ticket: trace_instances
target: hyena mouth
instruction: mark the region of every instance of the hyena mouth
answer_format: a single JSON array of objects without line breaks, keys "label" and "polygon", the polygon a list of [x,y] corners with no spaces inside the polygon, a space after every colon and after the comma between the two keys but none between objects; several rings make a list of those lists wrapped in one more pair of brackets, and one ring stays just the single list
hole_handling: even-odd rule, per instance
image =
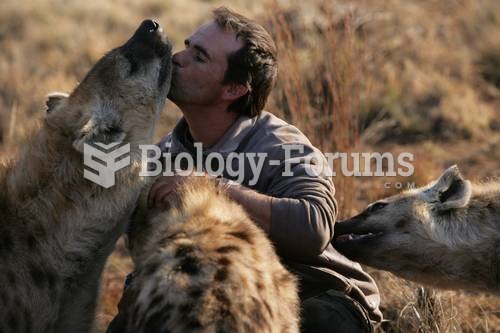
[{"label": "hyena mouth", "polygon": [[355,241],[371,239],[382,235],[382,232],[374,233],[369,232],[371,233],[363,234],[355,234],[353,233],[336,236],[334,241],[337,243],[341,243],[351,241]]},{"label": "hyena mouth", "polygon": [[373,228],[369,228],[365,226],[361,221],[351,220],[341,221],[335,223],[334,238],[334,244],[341,244],[349,242],[362,242],[371,241],[383,235],[383,230],[376,230]]}]

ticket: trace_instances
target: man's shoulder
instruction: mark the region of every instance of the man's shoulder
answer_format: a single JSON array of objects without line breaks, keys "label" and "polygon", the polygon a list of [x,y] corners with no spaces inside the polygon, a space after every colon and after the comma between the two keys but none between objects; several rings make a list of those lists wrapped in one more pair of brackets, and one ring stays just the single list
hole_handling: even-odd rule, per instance
[{"label": "man's shoulder", "polygon": [[257,124],[262,140],[268,140],[273,139],[282,144],[300,144],[311,145],[311,143],[307,137],[296,127],[282,119],[271,113],[263,110],[257,122]]}]

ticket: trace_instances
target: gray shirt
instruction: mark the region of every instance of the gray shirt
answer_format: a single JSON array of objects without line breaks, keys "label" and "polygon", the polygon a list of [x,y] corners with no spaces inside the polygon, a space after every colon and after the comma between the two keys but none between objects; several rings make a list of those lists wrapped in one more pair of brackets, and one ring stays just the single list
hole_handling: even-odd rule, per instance
[{"label": "gray shirt", "polygon": [[[240,116],[219,141],[211,147],[203,150],[202,154],[197,156],[185,119],[181,118],[172,132],[162,139],[159,144],[162,151],[170,153],[172,157],[182,153],[188,153],[196,160],[216,171],[224,163],[222,176],[229,179],[238,180],[245,186],[272,197],[271,206],[271,228],[269,236],[280,256],[289,269],[297,275],[301,282],[301,297],[308,297],[327,289],[335,289],[343,292],[361,304],[367,311],[372,320],[379,321],[383,318],[379,308],[380,299],[378,290],[372,278],[364,272],[359,264],[351,261],[336,251],[332,245],[337,208],[334,185],[327,173],[329,166],[323,154],[295,127],[265,111],[259,117],[251,118]],[[225,160],[219,160],[209,157],[214,152],[221,154]],[[260,172],[256,173],[259,159],[263,160]],[[234,154],[246,154],[245,158],[237,159]],[[265,158],[259,157],[258,153],[267,154]],[[235,174],[243,168],[240,176]]]}]

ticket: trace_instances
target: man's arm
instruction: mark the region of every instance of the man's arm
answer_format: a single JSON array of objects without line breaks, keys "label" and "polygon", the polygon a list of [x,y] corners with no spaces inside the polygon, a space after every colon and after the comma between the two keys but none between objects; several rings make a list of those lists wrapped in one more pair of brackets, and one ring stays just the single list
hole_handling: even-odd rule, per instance
[{"label": "man's arm", "polygon": [[[291,168],[293,176],[282,176],[282,167],[274,171],[272,180],[265,195],[240,185],[227,186],[228,195],[234,200],[243,206],[252,219],[267,233],[276,246],[278,251],[284,256],[297,258],[314,256],[321,254],[328,245],[333,237],[337,206],[334,197],[335,192],[333,184],[324,172],[316,176],[309,176],[306,171],[310,166],[303,162],[299,163],[294,162]],[[150,206],[159,206],[168,201],[167,197],[178,186],[175,178],[180,176],[159,178],[150,191]],[[318,163],[324,163],[323,172],[327,168],[326,161],[324,159]],[[289,163],[285,159],[282,164]]]},{"label": "man's arm", "polygon": [[[337,205],[334,198],[335,190],[332,182],[327,173],[329,169],[327,162],[323,155],[309,145],[305,152],[294,154],[290,160],[283,159],[279,167],[265,170],[272,176],[265,195],[240,185],[229,186],[228,192],[229,196],[244,207],[247,212],[259,226],[263,228],[275,244],[279,252],[286,257],[308,257],[321,254],[328,245],[333,237],[334,227],[337,211]],[[315,152],[318,158],[315,163],[309,165],[304,157]],[[282,176],[287,164],[294,176]],[[315,171],[315,175],[310,175],[311,171]]]},{"label": "man's arm", "polygon": [[270,237],[276,244],[278,249],[290,256],[303,257],[318,255],[322,253],[333,237],[333,225],[335,221],[335,215],[330,212],[321,204],[316,204],[314,200],[286,198],[276,198],[262,194],[240,185],[232,185],[227,191],[228,195],[243,207],[250,216]]},{"label": "man's arm", "polygon": [[[253,221],[257,223],[265,232],[269,234],[271,227],[271,203],[272,197],[259,193],[236,183],[230,183],[223,179],[219,183],[229,197],[244,207],[247,214],[249,214]],[[164,208],[168,201],[168,197],[175,192],[177,188],[182,181],[184,177],[177,175],[174,176],[158,178],[152,186],[148,196],[148,207]]]},{"label": "man's arm", "polygon": [[[303,150],[299,151],[294,150],[280,158],[281,164],[275,168],[270,168],[268,172],[271,180],[266,190],[267,194],[272,196],[270,237],[275,244],[279,252],[285,257],[305,258],[321,254],[330,243],[334,232],[334,225],[337,213],[337,204],[334,197],[335,189],[329,173],[330,169],[325,156],[307,142],[302,142]],[[274,159],[279,158],[279,154],[274,153]]]},{"label": "man's arm", "polygon": [[271,217],[272,197],[259,193],[251,189],[236,184],[228,187],[226,191],[229,197],[241,205],[252,219],[259,226],[268,234],[271,232]]}]

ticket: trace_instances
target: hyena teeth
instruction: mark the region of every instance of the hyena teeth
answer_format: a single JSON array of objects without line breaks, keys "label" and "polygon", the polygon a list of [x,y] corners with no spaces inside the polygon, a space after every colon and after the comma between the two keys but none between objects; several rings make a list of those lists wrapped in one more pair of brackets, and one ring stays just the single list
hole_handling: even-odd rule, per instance
[{"label": "hyena teeth", "polygon": [[339,242],[343,242],[355,240],[359,240],[370,237],[376,236],[382,233],[375,233],[369,232],[371,233],[363,234],[355,234],[353,233],[341,235],[337,237],[336,236],[336,241]]}]

